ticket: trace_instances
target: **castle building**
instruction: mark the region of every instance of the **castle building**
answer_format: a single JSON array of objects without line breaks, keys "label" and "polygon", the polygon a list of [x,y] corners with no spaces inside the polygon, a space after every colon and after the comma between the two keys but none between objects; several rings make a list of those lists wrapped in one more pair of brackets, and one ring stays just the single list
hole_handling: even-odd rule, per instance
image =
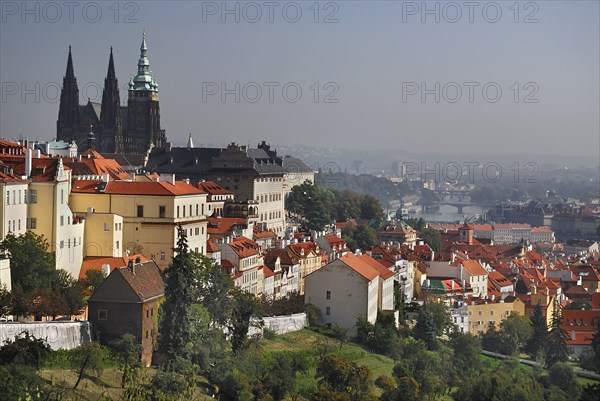
[{"label": "castle building", "polygon": [[79,91],[73,65],[71,46],[69,50],[66,73],[63,79],[57,125],[57,140],[76,143],[80,151],[87,150],[89,142],[88,133],[94,131],[94,146],[100,153],[116,153],[143,154],[153,147],[163,147],[166,141],[165,131],[160,128],[160,116],[158,86],[151,72],[147,55],[148,50],[144,34],[141,46],[137,75],[129,81],[127,106],[121,106],[120,101],[118,81],[115,71],[113,54],[111,46],[107,76],[105,80],[101,103],[89,101],[84,105],[79,105]]}]

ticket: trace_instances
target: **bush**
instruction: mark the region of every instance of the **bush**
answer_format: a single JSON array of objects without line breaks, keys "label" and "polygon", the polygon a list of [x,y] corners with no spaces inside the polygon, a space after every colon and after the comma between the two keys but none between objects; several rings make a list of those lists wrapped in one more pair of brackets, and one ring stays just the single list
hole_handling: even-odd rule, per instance
[{"label": "bush", "polygon": [[306,304],[305,307],[305,311],[310,326],[322,327],[324,324],[322,318],[321,312],[319,308],[312,304]]},{"label": "bush", "polygon": [[263,337],[268,340],[272,340],[275,339],[277,335],[278,335],[276,331],[270,329],[265,327],[263,330]]}]

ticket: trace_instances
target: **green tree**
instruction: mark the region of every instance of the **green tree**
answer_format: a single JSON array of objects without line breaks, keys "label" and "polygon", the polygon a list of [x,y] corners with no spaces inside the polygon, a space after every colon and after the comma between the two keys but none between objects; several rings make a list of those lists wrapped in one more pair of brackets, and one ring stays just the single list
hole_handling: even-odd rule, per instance
[{"label": "green tree", "polygon": [[567,333],[562,326],[562,317],[560,303],[556,300],[554,302],[554,309],[553,311],[551,325],[548,336],[548,343],[546,359],[546,365],[549,367],[558,362],[563,362],[568,360],[568,351],[566,341],[568,337]]},{"label": "green tree", "polygon": [[22,288],[19,284],[14,284],[12,290],[12,305],[11,314],[15,315],[18,321],[19,316],[26,316],[32,313],[33,307],[31,295],[24,292]]},{"label": "green tree", "polygon": [[431,228],[427,228],[422,231],[422,235],[424,240],[431,248],[436,254],[440,252],[441,248],[441,236],[440,232]]},{"label": "green tree", "polygon": [[167,277],[167,284],[165,290],[165,300],[161,307],[160,322],[160,333],[159,344],[162,351],[173,358],[180,357],[187,357],[190,350],[189,346],[192,340],[192,306],[197,300],[197,277],[195,266],[188,250],[186,231],[179,227],[176,255],[166,271]]},{"label": "green tree", "polygon": [[141,344],[138,344],[134,335],[127,333],[122,336],[111,344],[112,346],[113,353],[119,360],[123,367],[123,372],[121,382],[121,388],[125,387],[128,378],[134,379],[135,370],[141,366],[140,358],[142,350]]},{"label": "green tree", "polygon": [[229,321],[229,328],[231,335],[232,348],[235,353],[242,348],[246,343],[247,334],[252,323],[252,318],[255,318],[255,324],[262,325],[262,319],[259,318],[262,316],[261,306],[259,300],[251,293],[237,289],[232,290],[232,306],[231,317]]},{"label": "green tree", "polygon": [[85,306],[85,302],[83,296],[83,283],[72,278],[70,274],[63,269],[56,270],[51,283],[52,288],[63,300],[65,308],[64,314],[75,315],[80,314]]},{"label": "green tree", "polygon": [[570,399],[577,400],[582,393],[582,389],[572,368],[564,363],[558,362],[553,364],[548,373],[548,385],[555,385],[561,389]]},{"label": "green tree", "polygon": [[71,361],[73,369],[78,372],[78,377],[73,388],[77,389],[83,376],[93,372],[98,376],[100,375],[104,368],[106,358],[107,354],[106,349],[97,342],[87,342],[74,349],[72,356],[72,361]]},{"label": "green tree", "polygon": [[211,260],[202,255],[192,252],[191,257],[196,267],[199,281],[198,286],[198,298],[209,313],[212,325],[223,325],[227,323],[230,313],[230,304],[229,295],[234,286],[230,276],[223,272],[218,264],[213,264]]},{"label": "green tree", "polygon": [[533,331],[530,320],[525,316],[515,313],[511,313],[508,317],[503,320],[500,325],[500,336],[502,344],[502,353],[507,354],[515,353],[518,354],[521,349],[525,347],[525,346],[531,338]]},{"label": "green tree", "polygon": [[548,332],[547,321],[542,311],[541,305],[538,303],[535,308],[531,320],[533,332],[527,346],[527,351],[532,358],[537,358],[541,355],[545,354],[547,344]]},{"label": "green tree", "polygon": [[596,319],[595,322],[596,327],[596,331],[592,339],[592,341],[591,345],[594,357],[595,370],[600,373],[600,319]]},{"label": "green tree", "polygon": [[29,366],[39,370],[42,365],[51,352],[49,345],[44,340],[36,338],[26,332],[25,332],[23,337],[15,336],[14,340],[12,341],[7,340],[4,345],[0,349],[0,365],[10,365]]},{"label": "green tree", "polygon": [[359,401],[368,399],[370,395],[371,377],[371,371],[365,366],[360,366],[341,357],[330,354],[324,357],[317,366],[316,374],[319,384],[326,387],[334,392],[344,393],[351,397],[349,399]]},{"label": "green tree", "polygon": [[341,350],[343,346],[349,339],[348,334],[348,330],[345,328],[341,326],[337,325],[333,325],[332,330],[332,336],[339,342],[340,350]]},{"label": "green tree", "polygon": [[467,375],[478,370],[481,364],[480,356],[481,352],[481,345],[476,337],[468,333],[463,333],[456,331],[452,333],[450,344],[453,350],[453,359],[452,359],[454,367],[457,371],[462,372]]},{"label": "green tree", "polygon": [[0,285],[0,317],[8,316],[11,312],[13,303],[12,293],[8,290],[5,285]]},{"label": "green tree", "polygon": [[380,218],[383,214],[383,210],[381,206],[379,201],[374,197],[370,195],[364,195],[360,203],[360,219],[375,219]]},{"label": "green tree", "polygon": [[30,293],[37,289],[46,289],[50,287],[55,270],[55,257],[53,253],[47,251],[49,246],[45,238],[30,231],[17,236],[10,232],[0,244],[0,250],[8,252],[9,257],[11,261],[11,277],[13,286],[19,285],[25,293]]},{"label": "green tree", "polygon": [[436,329],[436,335],[440,336],[447,332],[451,331],[454,326],[450,315],[447,307],[444,303],[440,302],[428,301],[423,307],[430,313],[433,319]]},{"label": "green tree", "polygon": [[92,293],[96,291],[104,281],[107,277],[103,271],[97,270],[88,270],[86,273],[86,278],[83,284],[90,289]]},{"label": "green tree", "polygon": [[436,337],[437,329],[434,318],[431,312],[424,307],[419,310],[416,324],[414,328],[414,337],[424,341],[429,349],[435,349],[436,345]]}]

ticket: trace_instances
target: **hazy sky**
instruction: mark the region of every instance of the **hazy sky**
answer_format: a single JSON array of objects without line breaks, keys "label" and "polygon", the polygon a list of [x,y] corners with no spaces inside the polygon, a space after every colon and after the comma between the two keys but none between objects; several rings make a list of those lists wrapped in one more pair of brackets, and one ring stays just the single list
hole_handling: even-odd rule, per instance
[{"label": "hazy sky", "polygon": [[128,78],[136,69],[142,33],[146,29],[149,61],[160,88],[161,124],[171,142],[183,143],[191,131],[195,144],[236,142],[253,144],[262,139],[278,144],[304,144],[337,148],[399,149],[431,153],[458,152],[559,154],[600,156],[600,63],[599,1],[477,2],[336,1],[180,2],[0,2],[0,80],[2,84],[0,135],[8,138],[22,137],[50,139],[55,136],[59,94],[66,65],[68,45],[73,45],[74,66],[82,103],[88,97],[99,102],[107,68],[109,49],[112,44],[122,101],[126,103]]}]

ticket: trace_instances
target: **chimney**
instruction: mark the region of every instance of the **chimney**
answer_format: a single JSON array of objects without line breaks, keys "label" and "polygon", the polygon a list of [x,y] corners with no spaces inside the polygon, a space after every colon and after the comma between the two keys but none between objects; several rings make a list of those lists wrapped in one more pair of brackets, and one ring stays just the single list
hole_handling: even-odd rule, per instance
[{"label": "chimney", "polygon": [[131,259],[130,261],[129,259],[127,267],[131,270],[134,275],[135,275],[135,272],[134,263]]},{"label": "chimney", "polygon": [[571,333],[571,340],[574,341],[576,340],[576,334],[575,330],[572,330]]},{"label": "chimney", "polygon": [[356,249],[354,253],[355,253],[356,256],[361,256],[362,254],[361,250],[360,249]]},{"label": "chimney", "polygon": [[26,178],[29,178],[31,174],[32,168],[32,150],[30,149],[26,149],[25,160],[25,174]]},{"label": "chimney", "polygon": [[165,182],[167,182],[173,185],[175,185],[175,174],[166,174],[162,173],[161,175],[160,173],[160,181]]},{"label": "chimney", "polygon": [[533,295],[537,294],[537,287],[534,285],[532,285],[530,289],[531,290],[531,294]]},{"label": "chimney", "polygon": [[41,157],[41,153],[39,149],[36,149],[35,152],[35,158],[39,158]]},{"label": "chimney", "polygon": [[138,255],[138,257],[136,257],[135,262],[135,264],[141,264],[141,259]]},{"label": "chimney", "polygon": [[107,277],[110,273],[110,265],[108,264],[102,264],[101,270],[104,275],[105,276]]}]

